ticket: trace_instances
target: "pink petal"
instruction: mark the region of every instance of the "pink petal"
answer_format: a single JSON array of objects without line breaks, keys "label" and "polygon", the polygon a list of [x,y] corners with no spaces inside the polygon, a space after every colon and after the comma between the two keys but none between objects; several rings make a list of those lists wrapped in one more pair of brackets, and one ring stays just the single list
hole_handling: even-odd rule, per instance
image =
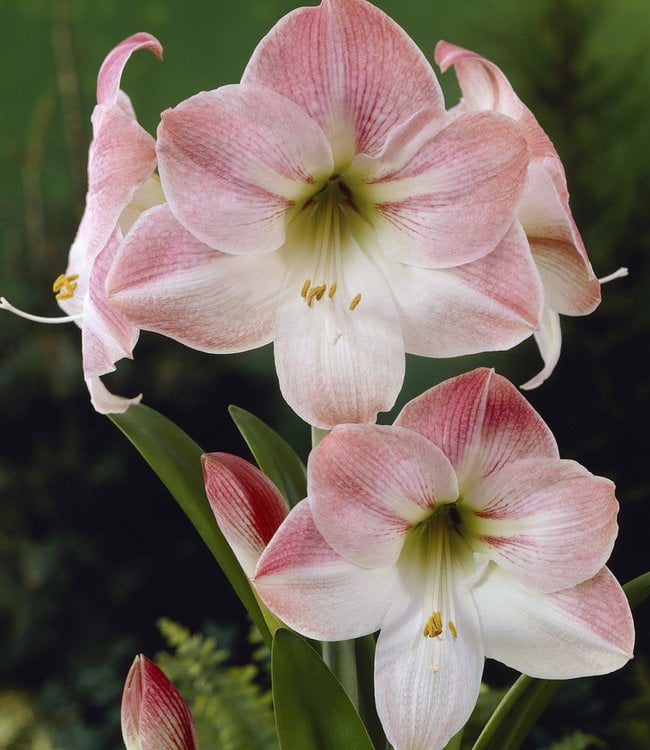
[{"label": "pink petal", "polygon": [[333,167],[330,147],[318,125],[294,103],[272,91],[251,85],[235,85],[201,93],[164,112],[158,131],[158,154],[160,175],[165,194],[172,210],[181,223],[198,238],[215,248],[230,253],[264,253],[278,248],[284,243],[287,214],[297,199],[308,200],[316,180],[329,177]]},{"label": "pink petal", "polygon": [[604,564],[611,553],[617,533],[616,517],[618,508],[612,481],[591,474],[576,462],[551,458],[529,458],[508,463],[481,480],[468,490],[462,500],[462,509],[471,510],[471,514],[463,515],[463,527],[469,535],[473,535],[480,550],[518,581],[539,591],[549,592],[573,586],[593,576]]},{"label": "pink petal", "polygon": [[523,390],[531,390],[540,386],[552,373],[559,360],[561,349],[561,332],[559,315],[552,310],[546,308],[540,322],[539,330],[535,332],[534,336],[544,363],[544,368],[532,378],[519,387]]},{"label": "pink petal", "polygon": [[337,168],[359,152],[374,153],[380,149],[388,133],[423,107],[432,107],[443,113],[443,101],[439,85],[425,57],[403,30],[378,8],[361,0],[324,0],[319,7],[297,9],[283,18],[259,44],[248,64],[242,80],[270,88],[294,101],[320,125],[333,147]]},{"label": "pink petal", "polygon": [[[338,254],[331,264],[336,275],[317,277],[313,258],[325,253],[318,253],[312,235],[297,235],[282,252],[291,254],[292,271],[279,308],[275,338],[275,360],[281,390],[286,401],[306,421],[323,429],[345,422],[373,422],[379,412],[392,408],[403,382],[405,361],[401,329],[386,281],[380,271],[349,235],[342,238]],[[328,291],[309,303],[300,294],[306,279],[315,285],[327,284]],[[334,295],[330,297],[333,281],[337,282]]]},{"label": "pink petal", "polygon": [[391,745],[404,750],[443,748],[454,734],[465,724],[477,701],[483,667],[483,650],[476,612],[461,580],[456,579],[459,588],[455,588],[455,623],[458,636],[454,639],[448,629],[439,637],[430,638],[423,635],[423,628],[432,611],[424,594],[426,583],[414,572],[405,578],[384,621],[377,643],[375,674],[375,691],[378,713]]},{"label": "pink petal", "polygon": [[99,71],[97,85],[97,104],[115,105],[118,99],[121,76],[125,65],[132,53],[140,49],[150,49],[161,61],[163,49],[159,41],[149,33],[139,32],[122,41],[106,56]]},{"label": "pink petal", "polygon": [[152,174],[156,165],[155,146],[154,139],[136,122],[132,107],[124,105],[126,97],[120,95],[119,86],[122,71],[132,52],[144,48],[152,50],[160,57],[163,51],[155,38],[143,33],[130,37],[115,48],[106,58],[98,76],[98,103],[93,112],[93,140],[90,146],[88,162],[88,190],[86,200],[86,213],[90,219],[86,250],[90,259],[94,258],[101,250],[113,231],[122,211],[130,202],[135,192]]},{"label": "pink petal", "polygon": [[108,243],[94,261],[89,280],[89,284],[83,307],[82,348],[84,376],[104,375],[115,370],[115,362],[123,358],[132,358],[132,352],[138,339],[139,331],[120,311],[113,307],[105,292],[105,283],[110,266],[120,244],[120,232],[115,230]]},{"label": "pink petal", "polygon": [[544,283],[547,307],[560,313],[570,315],[583,315],[592,312],[599,304],[601,296],[600,285],[593,271],[579,233],[568,206],[568,196],[564,197],[559,193],[549,172],[538,164],[530,164],[529,181],[519,212],[519,218],[528,237],[530,247]]},{"label": "pink petal", "polygon": [[187,704],[179,692],[158,666],[144,656],[137,656],[126,678],[122,701],[121,712],[122,733],[127,750],[196,750],[198,745],[193,720]]},{"label": "pink petal", "polygon": [[345,562],[325,541],[313,523],[309,501],[305,500],[295,506],[266,549],[259,561],[254,580],[255,587],[262,601],[281,619],[303,635],[324,640],[348,639],[371,633],[379,629],[385,613],[399,586],[399,580],[393,567],[381,567],[370,571]]},{"label": "pink petal", "polygon": [[379,242],[389,256],[408,264],[440,268],[456,266],[484,256],[497,246],[513,222],[524,187],[529,159],[528,149],[517,125],[508,118],[487,112],[465,114],[459,117],[433,118],[430,110],[424,110],[390,133],[383,151],[372,158],[362,155],[357,157],[350,170],[365,176],[364,199],[374,207],[374,222]]},{"label": "pink petal", "polygon": [[343,425],[335,428],[310,454],[308,465],[308,481],[315,524],[329,544],[344,558],[354,564],[370,568],[394,563],[400,555],[407,532],[430,516],[439,503],[452,502],[458,498],[458,487],[452,467],[442,453],[426,439],[411,431],[395,427],[376,425]]},{"label": "pink petal", "polygon": [[605,567],[592,578],[577,586],[550,594],[540,594],[515,582],[496,566],[490,565],[480,582],[472,590],[481,622],[486,655],[528,675],[544,679],[566,679],[608,673],[621,667],[633,656],[634,626],[628,603],[621,588],[609,570]]},{"label": "pink petal", "polygon": [[531,257],[526,238],[520,226],[516,222],[495,250],[479,260],[450,269],[424,269],[386,261],[386,274],[389,278],[403,330],[405,350],[410,353],[433,357],[449,357],[489,350],[507,349],[529,336],[537,328],[543,302],[543,292],[537,269]]},{"label": "pink petal", "polygon": [[226,453],[212,453],[203,455],[202,460],[207,496],[219,526],[247,576],[252,577],[258,559],[289,511],[288,505],[274,484],[257,468],[243,459]]},{"label": "pink petal", "polygon": [[461,493],[465,491],[480,478],[517,459],[541,457],[558,458],[558,452],[555,440],[550,430],[525,399],[509,381],[486,368],[479,368],[473,371],[445,381],[405,405],[394,424],[419,432],[440,448],[452,463],[458,476]]},{"label": "pink petal", "polygon": [[108,277],[107,286],[112,305],[140,328],[161,333],[202,351],[226,353],[251,349],[271,341],[275,324],[279,292],[286,274],[281,260],[275,253],[257,257],[242,257],[226,255],[210,248],[185,230],[172,215],[167,205],[148,210],[128,233]]}]

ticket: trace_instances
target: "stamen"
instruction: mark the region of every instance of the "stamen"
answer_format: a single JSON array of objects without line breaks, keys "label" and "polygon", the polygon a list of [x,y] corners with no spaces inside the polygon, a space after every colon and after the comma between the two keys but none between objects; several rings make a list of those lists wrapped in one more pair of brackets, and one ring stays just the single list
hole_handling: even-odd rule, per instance
[{"label": "stamen", "polygon": [[316,293],[316,300],[319,301],[322,299],[327,289],[327,285],[324,284],[317,287],[315,287]]},{"label": "stamen", "polygon": [[4,297],[0,297],[0,309],[4,309],[22,318],[35,322],[49,324],[59,324],[73,322],[79,320],[83,317],[82,313],[67,316],[55,317],[36,316],[23,311],[15,307],[7,301]]},{"label": "stamen", "polygon": [[307,278],[303,284],[301,291],[301,296],[306,299],[308,293],[311,286],[311,279]]},{"label": "stamen", "polygon": [[423,636],[431,638],[437,637],[443,633],[442,624],[442,617],[440,611],[433,611],[427,620],[423,630]]},{"label": "stamen", "polygon": [[451,633],[453,638],[456,639],[458,634],[457,631],[456,627],[453,621],[449,619],[448,623],[448,627]]},{"label": "stamen", "polygon": [[78,286],[76,282],[80,275],[76,274],[68,276],[64,274],[60,274],[55,280],[52,288],[56,298],[62,300],[71,299],[74,295],[74,291]]},{"label": "stamen", "polygon": [[604,277],[597,279],[601,285],[610,282],[610,281],[628,276],[628,268],[624,267],[621,267],[614,272]]},{"label": "stamen", "polygon": [[353,298],[350,303],[349,308],[350,311],[352,311],[359,305],[362,296],[361,293],[357,293]]},{"label": "stamen", "polygon": [[336,292],[337,288],[337,283],[333,282],[330,287],[329,291],[328,296],[331,300],[333,298]]}]

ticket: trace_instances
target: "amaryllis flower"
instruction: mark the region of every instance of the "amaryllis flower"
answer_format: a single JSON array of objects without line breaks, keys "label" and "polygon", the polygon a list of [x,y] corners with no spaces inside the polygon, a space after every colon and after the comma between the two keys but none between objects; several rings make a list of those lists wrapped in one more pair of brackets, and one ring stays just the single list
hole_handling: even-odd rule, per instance
[{"label": "amaryllis flower", "polygon": [[529,150],[516,122],[489,111],[449,117],[433,70],[405,32],[382,12],[363,0],[324,0],[319,7],[299,8],[282,19],[258,45],[239,84],[201,93],[163,113],[157,141],[159,172],[168,203],[140,220],[125,241],[106,284],[112,301],[138,326],[165,334],[198,349],[214,353],[237,352],[273,342],[281,391],[294,410],[311,424],[327,428],[337,423],[374,421],[378,411],[391,408],[403,381],[405,352],[437,357],[510,347],[537,329],[542,307],[542,287],[521,227],[512,227],[526,178]]},{"label": "amaryllis flower", "polygon": [[633,654],[633,621],[624,593],[605,565],[617,532],[614,486],[571,460],[561,460],[551,432],[514,386],[490,370],[479,369],[440,384],[406,405],[393,425],[340,425],[311,452],[308,465],[308,497],[293,509],[260,558],[254,580],[259,596],[279,617],[304,635],[324,640],[348,639],[380,630],[376,649],[375,688],[378,711],[390,742],[399,750],[439,749],[465,724],[478,696],[484,657],[494,658],[528,675],[543,678],[567,678],[604,673],[621,667]]},{"label": "amaryllis flower", "polygon": [[123,739],[128,750],[196,750],[198,746],[193,719],[187,704],[177,689],[160,668],[145,656],[141,655],[136,657],[128,673],[124,688],[121,709],[121,722]]},{"label": "amaryllis flower", "polygon": [[435,58],[443,72],[453,65],[462,93],[462,100],[453,111],[460,113],[475,111],[491,111],[503,113],[517,122],[531,150],[528,182],[518,214],[544,285],[545,309],[539,330],[534,334],[544,362],[544,369],[522,387],[531,388],[539,386],[552,372],[559,358],[561,346],[559,315],[585,315],[594,311],[601,299],[600,284],[593,271],[569,206],[569,197],[564,169],[556,149],[531,112],[519,99],[505,75],[495,64],[475,53],[441,40],[436,47]]},{"label": "amaryllis flower", "polygon": [[154,37],[145,33],[137,33],[118,44],[106,57],[100,69],[97,84],[97,102],[92,115],[93,135],[88,158],[88,187],[85,210],[75,239],[71,247],[66,271],[55,279],[53,287],[58,304],[68,314],[64,317],[50,318],[31,315],[16,309],[2,298],[0,306],[36,322],[59,323],[74,321],[81,328],[84,377],[95,409],[101,413],[122,412],[141,398],[128,399],[110,394],[99,377],[115,370],[115,361],[131,356],[138,336],[138,329],[111,306],[105,292],[105,282],[108,270],[120,243],[141,211],[164,201],[158,178],[153,173],[156,165],[155,140],[138,123],[129,98],[119,87],[123,69],[133,51],[146,48],[162,58],[162,47]]}]

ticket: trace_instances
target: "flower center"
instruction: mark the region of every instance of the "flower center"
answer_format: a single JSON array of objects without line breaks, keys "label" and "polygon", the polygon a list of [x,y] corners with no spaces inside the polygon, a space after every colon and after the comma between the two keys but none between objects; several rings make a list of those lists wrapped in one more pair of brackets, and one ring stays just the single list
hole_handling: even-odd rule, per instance
[{"label": "flower center", "polygon": [[294,217],[295,229],[301,237],[305,237],[312,250],[311,263],[313,270],[301,285],[300,294],[310,308],[320,301],[333,302],[338,292],[337,300],[343,296],[343,302],[348,311],[354,311],[362,301],[362,293],[356,290],[347,290],[343,281],[344,258],[350,246],[355,243],[353,235],[353,225],[361,219],[359,209],[355,202],[353,192],[341,175],[336,172],[312,195],[307,199]]}]

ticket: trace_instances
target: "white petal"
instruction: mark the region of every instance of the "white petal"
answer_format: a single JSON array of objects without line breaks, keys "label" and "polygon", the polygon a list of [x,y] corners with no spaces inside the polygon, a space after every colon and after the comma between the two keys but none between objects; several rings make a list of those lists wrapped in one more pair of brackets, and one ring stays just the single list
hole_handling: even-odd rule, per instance
[{"label": "white petal", "polygon": [[561,679],[608,673],[621,667],[632,657],[634,630],[632,618],[624,593],[609,570],[605,567],[593,578],[578,586],[551,594],[540,594],[518,583],[491,562],[479,582],[472,589],[481,624],[486,655],[531,676],[547,679]]},{"label": "white petal", "polygon": [[534,337],[537,344],[544,363],[542,370],[520,387],[524,390],[531,390],[540,386],[552,373],[559,360],[561,349],[561,331],[559,314],[553,310],[546,308],[541,318],[539,330],[534,333]]},{"label": "white petal", "polygon": [[385,619],[377,644],[375,675],[375,690],[378,712],[389,741],[400,750],[439,750],[466,723],[478,697],[483,664],[483,653],[477,616],[472,601],[458,575],[454,591],[456,639],[446,626],[441,636],[432,638],[423,635],[423,629],[431,612],[427,607],[425,593],[426,582],[412,568]]}]

